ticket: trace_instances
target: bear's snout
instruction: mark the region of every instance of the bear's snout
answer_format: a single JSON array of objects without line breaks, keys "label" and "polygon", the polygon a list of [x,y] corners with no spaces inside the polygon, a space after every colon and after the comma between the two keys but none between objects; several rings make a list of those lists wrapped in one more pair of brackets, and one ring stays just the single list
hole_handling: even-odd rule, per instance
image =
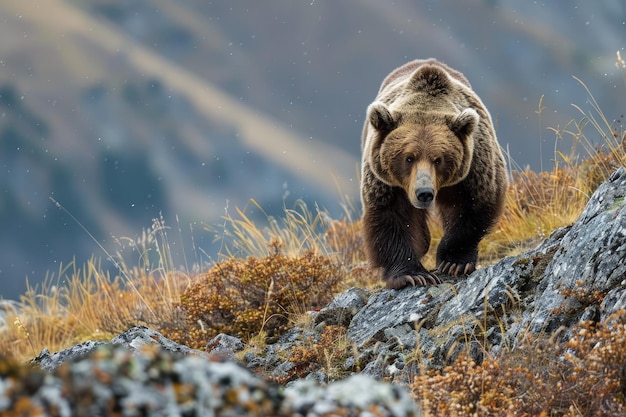
[{"label": "bear's snout", "polygon": [[412,205],[419,209],[427,209],[434,203],[435,197],[435,186],[433,182],[433,178],[434,172],[432,172],[432,166],[418,166],[416,170],[415,180],[407,190],[407,193]]},{"label": "bear's snout", "polygon": [[434,189],[430,187],[420,187],[415,191],[417,202],[417,208],[428,208],[434,200]]}]

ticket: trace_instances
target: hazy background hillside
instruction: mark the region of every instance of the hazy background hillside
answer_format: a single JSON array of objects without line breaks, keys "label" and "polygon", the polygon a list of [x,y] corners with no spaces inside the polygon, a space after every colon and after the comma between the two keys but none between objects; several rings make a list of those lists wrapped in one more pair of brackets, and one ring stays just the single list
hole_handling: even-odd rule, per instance
[{"label": "hazy background hillside", "polygon": [[[192,263],[216,257],[216,249],[203,225],[219,225],[221,215],[254,199],[271,215],[301,199],[341,214],[339,203],[345,195],[358,202],[358,165],[363,114],[384,76],[395,67],[413,58],[436,57],[465,73],[493,114],[500,141],[517,165],[538,169],[551,166],[556,138],[546,127],[562,127],[580,115],[570,106],[571,102],[587,108],[585,91],[571,76],[576,75],[588,85],[608,117],[621,120],[626,106],[626,71],[615,67],[616,50],[626,57],[626,6],[622,0],[527,2],[489,0],[399,1],[353,0],[335,1],[166,0],[4,1],[0,3],[0,298],[14,298],[24,291],[26,275],[33,284],[74,257],[81,264],[92,254],[104,255],[95,243],[68,214],[58,209],[49,197],[61,203],[106,249],[116,251],[115,237],[136,237],[161,213],[169,225],[182,230],[181,244],[190,249],[192,232],[196,248],[189,258]],[[535,114],[541,95],[545,109],[540,117]]]}]

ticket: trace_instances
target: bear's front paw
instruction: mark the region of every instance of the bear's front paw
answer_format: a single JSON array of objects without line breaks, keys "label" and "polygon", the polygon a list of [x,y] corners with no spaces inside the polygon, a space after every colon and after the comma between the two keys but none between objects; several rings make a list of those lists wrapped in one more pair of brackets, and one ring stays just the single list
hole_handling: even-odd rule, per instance
[{"label": "bear's front paw", "polygon": [[470,274],[476,270],[475,263],[471,262],[465,263],[456,263],[448,261],[442,261],[437,268],[435,272],[457,277],[465,276]]},{"label": "bear's front paw", "polygon": [[387,278],[385,279],[387,288],[392,289],[401,289],[410,286],[427,287],[425,286],[436,285],[443,283],[437,276],[431,273],[427,272],[421,272],[413,275],[404,275]]}]

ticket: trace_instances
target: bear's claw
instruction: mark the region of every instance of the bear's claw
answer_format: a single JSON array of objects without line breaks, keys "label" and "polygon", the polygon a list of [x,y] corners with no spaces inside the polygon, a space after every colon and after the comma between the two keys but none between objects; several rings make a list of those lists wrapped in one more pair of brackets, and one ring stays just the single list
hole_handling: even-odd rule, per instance
[{"label": "bear's claw", "polygon": [[447,261],[442,261],[437,268],[436,272],[453,276],[457,277],[469,275],[476,270],[475,264],[471,262],[465,264],[459,263],[459,264]]},{"label": "bear's claw", "polygon": [[386,284],[387,288],[392,289],[401,289],[410,286],[424,287],[432,285],[437,285],[443,282],[435,275],[431,273],[427,272],[422,272],[412,275],[404,275],[392,277],[386,279]]}]

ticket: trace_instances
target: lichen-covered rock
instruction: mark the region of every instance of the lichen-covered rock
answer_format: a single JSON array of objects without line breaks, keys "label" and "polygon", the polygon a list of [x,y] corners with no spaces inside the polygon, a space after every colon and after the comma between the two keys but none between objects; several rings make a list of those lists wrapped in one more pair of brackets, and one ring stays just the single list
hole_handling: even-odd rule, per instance
[{"label": "lichen-covered rock", "polygon": [[232,359],[236,352],[242,351],[245,347],[245,343],[240,339],[236,337],[228,335],[222,333],[217,335],[207,343],[206,348],[207,351],[212,354],[219,355],[225,358]]},{"label": "lichen-covered rock", "polygon": [[18,379],[14,374],[0,374],[0,414],[8,411],[17,413],[27,409],[26,415],[51,416],[96,416],[113,415],[136,416],[279,416],[283,398],[280,388],[256,377],[248,371],[231,362],[213,362],[198,356],[176,354],[166,350],[157,344],[146,344],[136,349],[114,344],[103,344],[88,354],[65,361],[47,375],[35,369],[22,369]]},{"label": "lichen-covered rock", "polygon": [[348,328],[348,337],[359,347],[374,342],[386,342],[385,330],[408,324],[414,326],[424,319],[434,319],[435,314],[439,307],[453,296],[450,285],[446,284],[441,286],[425,288],[421,287],[413,287],[402,290],[383,290],[371,296],[365,306],[355,315]]},{"label": "lichen-covered rock", "polygon": [[144,326],[136,326],[112,338],[110,342],[100,341],[87,341],[55,353],[50,353],[47,349],[43,349],[39,355],[31,361],[43,369],[49,371],[54,370],[66,361],[82,357],[92,352],[99,347],[109,344],[125,346],[134,351],[146,345],[158,345],[165,350],[173,353],[192,354],[208,357],[205,352],[199,351],[177,343],[165,337],[159,332]]},{"label": "lichen-covered rock", "polygon": [[545,269],[542,280],[524,318],[522,326],[534,332],[545,331],[550,332],[562,326],[570,327],[585,314],[596,321],[601,320],[624,306],[623,302],[612,302],[612,300],[623,300],[626,293],[626,209],[626,169],[620,168],[593,194],[580,217],[556,244],[556,249]]},{"label": "lichen-covered rock", "polygon": [[233,362],[215,362],[200,356],[174,353],[155,343],[147,343],[137,348],[107,343],[98,345],[91,352],[66,360],[48,373],[30,365],[0,361],[0,415],[75,416],[96,416],[113,415],[136,416],[185,416],[189,417],[218,416],[230,417],[265,416],[287,417],[332,415],[409,417],[420,415],[417,407],[407,392],[402,388],[361,375],[323,387],[316,383],[314,375],[286,389],[258,377]]},{"label": "lichen-covered rock", "polygon": [[206,353],[198,350],[192,349],[184,345],[175,342],[165,337],[159,332],[144,326],[136,326],[111,339],[111,344],[127,346],[132,349],[137,349],[145,345],[157,344],[165,350],[173,353],[192,354],[206,356]]},{"label": "lichen-covered rock", "polygon": [[42,369],[50,371],[55,369],[61,365],[65,361],[85,355],[93,351],[98,347],[107,344],[103,341],[85,341],[87,342],[80,343],[69,348],[58,352],[52,353],[47,349],[43,349],[38,356],[33,359],[32,362],[38,364]]},{"label": "lichen-covered rock", "polygon": [[[466,279],[448,281],[438,287],[422,288],[415,287],[402,290],[383,290],[371,296],[366,304],[355,316],[349,325],[348,336],[363,353],[372,359],[366,369],[379,376],[390,376],[406,352],[406,342],[398,343],[397,329],[401,329],[405,341],[414,338],[421,365],[439,368],[453,361],[460,352],[466,352],[479,363],[485,351],[515,346],[518,336],[525,333],[552,332],[558,328],[565,329],[564,337],[568,337],[568,330],[583,320],[602,320],[626,305],[626,169],[620,167],[593,195],[580,217],[572,226],[558,229],[536,248],[515,257],[506,258],[496,264],[477,270]],[[407,325],[414,329],[406,334]]]},{"label": "lichen-covered rock", "polygon": [[357,312],[366,304],[368,296],[368,292],[364,289],[353,287],[334,298],[332,302],[328,306],[321,309],[314,317],[314,323],[317,325],[321,324],[328,325],[337,325],[347,327]]},{"label": "lichen-covered rock", "polygon": [[336,382],[326,387],[321,387],[313,381],[298,381],[285,390],[285,409],[289,410],[289,415],[296,416],[318,417],[325,416],[343,416],[368,417],[372,416],[389,417],[411,416],[415,417],[423,415],[420,410],[406,391],[396,385],[376,381],[366,375],[355,375],[340,381]]}]

